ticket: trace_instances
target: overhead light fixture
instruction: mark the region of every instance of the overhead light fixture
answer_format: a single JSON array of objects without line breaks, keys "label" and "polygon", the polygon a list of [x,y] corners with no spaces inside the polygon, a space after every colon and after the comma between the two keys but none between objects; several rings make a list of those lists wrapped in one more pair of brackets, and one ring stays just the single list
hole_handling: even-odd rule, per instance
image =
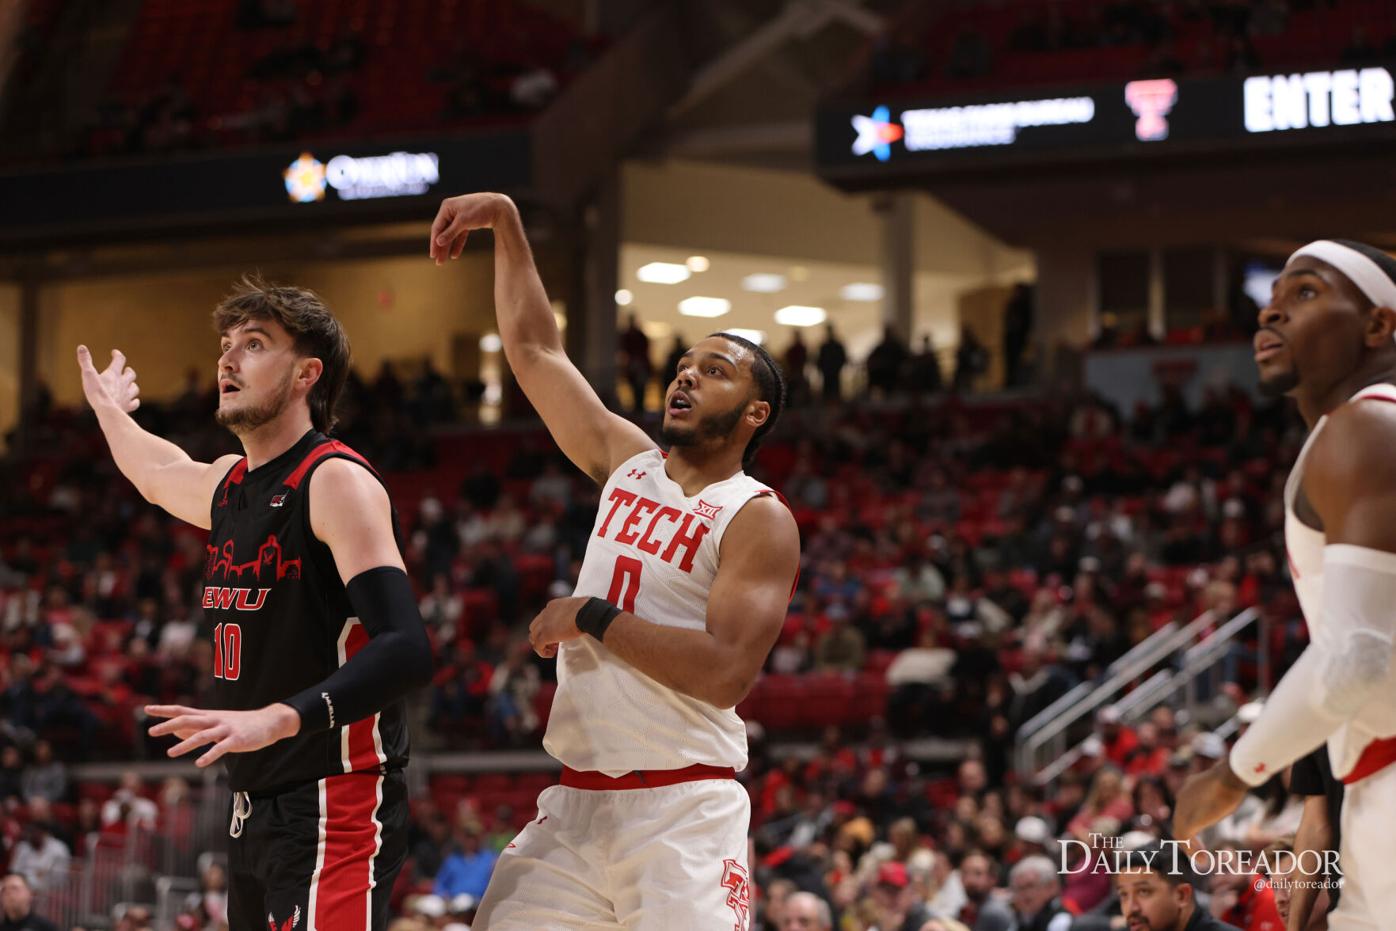
[{"label": "overhead light fixture", "polygon": [[723,332],[746,339],[758,345],[762,345],[766,337],[766,333],[760,330],[741,328],[726,328]]},{"label": "overhead light fixture", "polygon": [[868,282],[855,282],[843,286],[840,291],[840,295],[845,301],[866,302],[874,302],[882,300],[885,291],[881,284]]},{"label": "overhead light fixture", "polygon": [[820,307],[799,305],[788,305],[777,310],[774,316],[776,323],[784,326],[805,327],[816,326],[826,321],[827,315],[825,309]]},{"label": "overhead light fixture", "polygon": [[699,273],[707,271],[710,266],[710,262],[707,257],[699,255],[695,255],[687,258],[685,264],[690,271]]},{"label": "overhead light fixture", "polygon": [[633,301],[633,295],[631,291],[627,289],[620,289],[615,292],[615,303],[620,306],[629,306]]},{"label": "overhead light fixture", "polygon": [[701,296],[694,296],[678,301],[678,309],[680,313],[687,316],[711,318],[721,316],[729,312],[731,308],[731,302],[725,298]]},{"label": "overhead light fixture", "polygon": [[676,284],[687,280],[691,274],[689,268],[683,264],[663,262],[652,262],[640,267],[635,274],[640,282],[659,284]]},{"label": "overhead light fixture", "polygon": [[497,333],[487,333],[480,338],[479,345],[481,351],[487,353],[494,353],[500,351],[502,347],[502,339]]},{"label": "overhead light fixture", "polygon": [[755,273],[745,276],[742,280],[742,286],[744,290],[759,293],[774,293],[783,290],[786,285],[786,279],[784,275],[772,273]]}]

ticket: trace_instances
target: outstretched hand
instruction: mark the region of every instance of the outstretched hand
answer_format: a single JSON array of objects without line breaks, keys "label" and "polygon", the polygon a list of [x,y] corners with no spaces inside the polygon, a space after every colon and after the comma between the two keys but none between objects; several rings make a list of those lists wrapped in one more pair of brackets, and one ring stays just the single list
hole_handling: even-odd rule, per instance
[{"label": "outstretched hand", "polygon": [[84,344],[77,347],[77,358],[81,373],[84,393],[89,404],[96,411],[113,408],[130,414],[139,407],[139,390],[134,369],[127,367],[126,358],[119,350],[112,350],[111,362],[101,373],[96,370],[90,352]]},{"label": "outstretched hand", "polygon": [[474,193],[449,198],[444,200],[432,225],[429,255],[439,266],[449,259],[458,258],[464,249],[469,232],[473,230],[493,228],[504,210],[512,208],[512,202],[504,195],[493,193]]},{"label": "outstretched hand", "polygon": [[212,744],[211,748],[195,761],[198,767],[207,767],[228,753],[255,751],[296,734],[300,727],[300,715],[288,705],[278,703],[254,710],[203,710],[177,705],[148,705],[145,710],[151,717],[168,718],[148,729],[151,736],[173,735],[182,741],[167,751],[169,757],[178,757],[198,748]]}]

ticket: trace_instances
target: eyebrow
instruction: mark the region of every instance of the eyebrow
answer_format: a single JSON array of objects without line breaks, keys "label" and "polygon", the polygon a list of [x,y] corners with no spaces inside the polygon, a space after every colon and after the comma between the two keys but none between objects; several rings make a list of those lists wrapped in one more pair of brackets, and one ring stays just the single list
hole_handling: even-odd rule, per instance
[{"label": "eyebrow", "polygon": [[[707,352],[702,354],[703,358],[716,359],[726,363],[734,369],[738,367],[736,362],[731,358],[724,354],[713,352]],[[694,354],[691,351],[684,354],[679,361],[682,362],[688,359]]]},{"label": "eyebrow", "polygon": [[1327,282],[1317,270],[1306,268],[1301,268],[1283,272],[1273,280],[1271,289],[1272,293],[1278,288],[1282,280],[1288,278],[1292,279],[1301,276],[1311,276],[1326,284]]},{"label": "eyebrow", "polygon": [[[258,333],[269,339],[274,340],[274,336],[269,331],[257,326],[247,326],[238,331],[242,334]],[[220,335],[220,340],[225,339],[231,339],[230,334],[226,332]]]}]

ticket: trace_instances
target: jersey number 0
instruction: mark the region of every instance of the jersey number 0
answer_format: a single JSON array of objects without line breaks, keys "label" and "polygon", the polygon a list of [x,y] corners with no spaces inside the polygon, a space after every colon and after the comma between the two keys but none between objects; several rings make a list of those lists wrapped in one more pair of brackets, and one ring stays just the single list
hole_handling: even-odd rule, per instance
[{"label": "jersey number 0", "polygon": [[635,601],[638,594],[642,565],[640,560],[632,557],[618,556],[616,562],[607,601],[625,611],[633,614],[635,610]]}]

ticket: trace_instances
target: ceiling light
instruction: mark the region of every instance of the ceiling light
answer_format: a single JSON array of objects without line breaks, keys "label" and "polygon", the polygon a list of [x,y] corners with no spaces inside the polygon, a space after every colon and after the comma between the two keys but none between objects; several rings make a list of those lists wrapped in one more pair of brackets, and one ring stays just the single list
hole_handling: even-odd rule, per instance
[{"label": "ceiling light", "polygon": [[736,336],[744,338],[758,345],[762,344],[766,337],[766,333],[760,330],[741,328],[726,328],[723,332]]},{"label": "ceiling light", "polygon": [[620,289],[615,292],[615,303],[620,306],[629,306],[633,300],[633,295],[631,291],[627,289]]},{"label": "ceiling light", "polygon": [[774,315],[776,323],[786,326],[803,327],[815,326],[825,322],[827,315],[824,308],[812,306],[794,305],[788,305],[777,310]]},{"label": "ceiling light", "polygon": [[500,336],[495,333],[487,333],[480,338],[479,345],[481,351],[487,353],[494,353],[499,351],[502,347],[502,341]]},{"label": "ceiling light", "polygon": [[729,312],[731,308],[731,302],[724,298],[700,296],[693,296],[678,302],[678,309],[681,314],[696,317],[716,317],[721,316]]},{"label": "ceiling light", "polygon": [[786,279],[783,275],[772,273],[757,273],[745,276],[742,280],[742,286],[744,290],[760,293],[773,293],[783,290],[786,285]]},{"label": "ceiling light", "polygon": [[846,301],[869,302],[880,301],[884,295],[884,290],[882,284],[867,282],[855,282],[843,286],[840,291],[840,296]]},{"label": "ceiling light", "polygon": [[685,263],[688,269],[693,272],[704,272],[708,270],[710,266],[710,262],[707,257],[699,255],[695,255],[687,258]]},{"label": "ceiling light", "polygon": [[690,270],[686,265],[674,263],[660,262],[651,262],[639,268],[636,273],[637,279],[644,283],[667,284],[675,284],[687,280],[690,276]]}]

